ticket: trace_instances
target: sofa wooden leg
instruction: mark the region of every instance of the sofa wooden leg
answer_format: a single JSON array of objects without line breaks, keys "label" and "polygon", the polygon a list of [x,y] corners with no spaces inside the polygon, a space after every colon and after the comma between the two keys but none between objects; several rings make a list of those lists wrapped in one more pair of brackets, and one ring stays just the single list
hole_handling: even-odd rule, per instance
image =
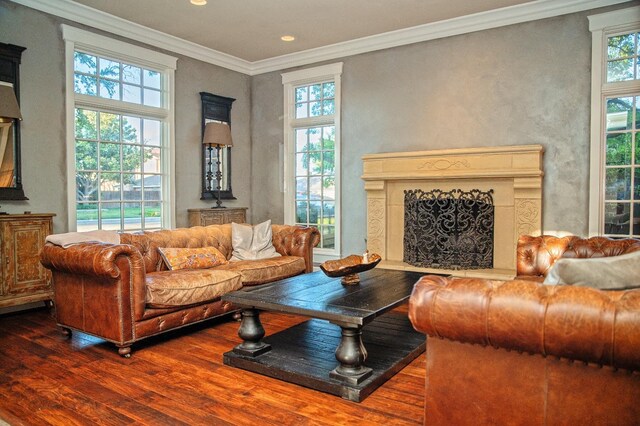
[{"label": "sofa wooden leg", "polygon": [[65,337],[70,338],[72,337],[72,330],[66,327],[60,327],[60,329],[62,333]]},{"label": "sofa wooden leg", "polygon": [[126,358],[130,358],[131,356],[131,347],[130,345],[128,346],[119,346],[118,348],[118,352],[122,357]]},{"label": "sofa wooden leg", "polygon": [[242,316],[241,311],[237,311],[233,313],[232,318],[236,321],[240,321],[242,320]]}]

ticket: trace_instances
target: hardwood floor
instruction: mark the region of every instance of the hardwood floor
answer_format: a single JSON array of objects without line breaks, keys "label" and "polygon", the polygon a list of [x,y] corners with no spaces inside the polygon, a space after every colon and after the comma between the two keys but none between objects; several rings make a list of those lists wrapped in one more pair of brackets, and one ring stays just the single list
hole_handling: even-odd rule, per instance
[{"label": "hardwood floor", "polygon": [[[341,398],[223,365],[222,354],[240,342],[237,332],[238,323],[227,319],[210,321],[143,341],[133,346],[132,358],[127,359],[119,356],[114,345],[81,333],[74,333],[71,341],[64,337],[46,309],[0,315],[0,418],[12,425],[118,425],[129,424],[176,425],[414,425],[422,424],[425,374],[425,355],[419,357],[360,403],[349,402]],[[305,320],[301,317],[266,312],[260,315],[267,334],[276,332]]]}]

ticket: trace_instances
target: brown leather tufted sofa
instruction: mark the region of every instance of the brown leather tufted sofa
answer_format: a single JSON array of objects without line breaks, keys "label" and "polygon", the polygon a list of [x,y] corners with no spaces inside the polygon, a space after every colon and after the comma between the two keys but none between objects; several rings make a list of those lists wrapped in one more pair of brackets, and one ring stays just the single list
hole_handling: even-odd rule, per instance
[{"label": "brown leather tufted sofa", "polygon": [[521,237],[518,246],[518,277],[512,281],[424,276],[415,286],[409,302],[409,316],[415,328],[428,335],[425,407],[425,424],[434,425],[557,425],[593,424],[640,425],[640,290],[604,291],[588,287],[543,285],[541,281],[555,260],[561,257],[589,257],[619,255],[640,249],[640,241],[632,239],[612,240],[605,238],[551,237]]},{"label": "brown leather tufted sofa", "polygon": [[157,247],[196,247],[215,246],[229,259],[232,253],[231,224],[224,224],[153,232],[121,234],[119,244],[83,243],[64,248],[46,243],[41,253],[41,263],[52,271],[54,291],[54,302],[57,322],[65,331],[78,330],[115,343],[121,355],[129,357],[132,343],[151,336],[235,311],[235,307],[217,297],[212,300],[180,306],[155,306],[148,303],[147,284],[155,280],[183,280],[216,269],[235,272],[241,276],[242,286],[259,285],[313,270],[313,249],[321,239],[316,228],[272,224],[272,239],[275,249],[283,257],[261,260],[245,260],[202,270],[168,270],[158,251]]}]

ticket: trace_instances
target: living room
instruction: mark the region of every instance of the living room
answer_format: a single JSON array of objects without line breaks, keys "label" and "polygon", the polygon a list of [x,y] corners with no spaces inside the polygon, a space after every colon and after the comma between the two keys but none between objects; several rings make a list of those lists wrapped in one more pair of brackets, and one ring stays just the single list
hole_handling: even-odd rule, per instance
[{"label": "living room", "polygon": [[[162,228],[190,227],[189,210],[208,209],[216,202],[215,179],[206,181],[208,147],[203,147],[204,116],[201,92],[234,99],[230,111],[232,145],[223,165],[234,199],[226,197],[221,202],[228,208],[246,209],[246,222],[256,224],[269,220],[274,224],[310,223],[297,220],[291,139],[286,127],[296,126],[285,100],[289,88],[309,83],[316,76],[336,82],[333,98],[337,121],[301,121],[303,127],[333,125],[337,130],[335,199],[327,201],[340,216],[337,222],[320,222],[321,240],[314,253],[315,265],[372,249],[373,237],[368,215],[371,194],[380,178],[365,180],[365,157],[385,153],[542,147],[538,203],[538,223],[530,233],[586,236],[605,235],[600,179],[604,168],[594,157],[600,148],[602,114],[599,107],[604,97],[637,92],[638,49],[631,81],[623,81],[625,92],[604,92],[593,76],[602,76],[608,58],[594,48],[596,36],[620,25],[637,34],[640,17],[637,1],[603,0],[494,1],[489,5],[457,5],[457,15],[446,15],[446,2],[433,2],[435,17],[423,18],[431,6],[415,1],[416,17],[366,34],[351,33],[316,45],[314,39],[328,36],[315,24],[291,43],[279,39],[288,32],[278,33],[270,56],[259,46],[268,24],[245,27],[241,18],[230,23],[236,39],[224,44],[204,31],[191,40],[181,38],[176,26],[165,32],[154,20],[131,22],[116,15],[128,12],[123,2],[52,0],[0,0],[0,42],[23,47],[19,69],[20,184],[27,199],[2,199],[0,210],[13,215],[50,213],[53,235],[79,230],[74,145],[74,105],[109,108],[108,103],[93,103],[73,93],[74,69],[73,46],[96,45],[93,55],[111,57],[104,38],[148,51],[157,59],[132,62],[143,67],[163,61],[174,82],[166,90],[173,103],[165,115],[141,107],[136,113],[148,118],[166,117],[167,163],[158,174],[163,174]],[[235,321],[212,320],[182,333],[173,330],[169,339],[154,338],[141,342],[130,359],[120,358],[110,345],[95,337],[74,333],[71,346],[41,310],[14,312],[4,308],[0,322],[19,329],[18,337],[1,328],[2,341],[20,345],[14,351],[2,344],[5,359],[14,353],[26,361],[7,364],[18,371],[2,379],[1,394],[16,393],[10,406],[0,403],[0,417],[11,424],[70,423],[76,410],[82,413],[80,422],[202,423],[247,424],[253,419],[270,424],[330,424],[357,423],[429,424],[424,415],[425,358],[421,355],[358,405],[334,396],[232,369],[222,364],[222,354],[240,342]],[[160,22],[176,18],[186,27],[207,9],[224,22],[216,1],[198,7],[185,0],[157,7]],[[115,409],[88,388],[104,380],[108,400],[123,392],[134,409]],[[262,318],[268,334],[299,322],[299,317],[268,314]],[[44,371],[32,372],[51,353],[63,370],[81,370],[82,374],[65,377],[48,362]],[[185,351],[185,363],[202,375],[191,384],[188,371],[180,371],[180,351]],[[513,255],[505,269],[515,270],[516,239],[499,248]],[[172,384],[195,391],[197,398],[180,397],[177,390],[161,391]],[[201,396],[205,392],[220,393],[225,404]],[[378,16],[391,13],[388,5],[371,7]],[[638,238],[636,224],[621,235]],[[131,63],[137,55],[123,52],[122,62]],[[334,1],[336,19],[348,19]],[[148,414],[129,415],[147,406],[152,407]],[[137,389],[123,389],[129,376]],[[169,405],[197,406],[189,420],[189,409]],[[374,20],[365,10],[355,18]],[[104,365],[94,372],[88,365],[100,362]],[[52,409],[52,393],[61,399]],[[46,407],[41,415],[33,414],[39,406]],[[207,367],[222,375],[208,376]],[[207,360],[216,356],[214,368]],[[113,368],[114,375],[100,377]]]}]

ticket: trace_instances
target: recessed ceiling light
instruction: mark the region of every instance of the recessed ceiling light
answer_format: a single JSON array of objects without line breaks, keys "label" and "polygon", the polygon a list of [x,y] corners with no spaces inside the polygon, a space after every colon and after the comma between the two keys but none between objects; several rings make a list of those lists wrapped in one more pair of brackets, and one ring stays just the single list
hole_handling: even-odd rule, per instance
[{"label": "recessed ceiling light", "polygon": [[295,40],[295,37],[290,35],[285,35],[281,37],[281,40],[286,42],[290,42]]},{"label": "recessed ceiling light", "polygon": [[191,4],[199,6],[202,6],[207,4],[207,0],[190,0]]}]

